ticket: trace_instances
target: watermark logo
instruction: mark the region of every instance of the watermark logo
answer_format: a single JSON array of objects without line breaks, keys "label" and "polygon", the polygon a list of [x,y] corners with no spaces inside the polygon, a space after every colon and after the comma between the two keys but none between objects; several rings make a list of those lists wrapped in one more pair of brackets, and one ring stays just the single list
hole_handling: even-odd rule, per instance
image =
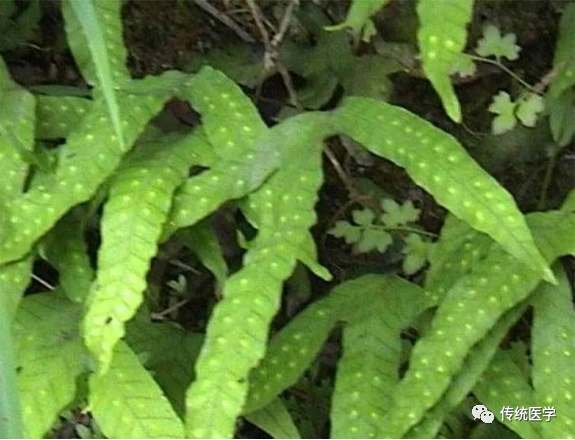
[{"label": "watermark logo", "polygon": [[493,422],[494,420],[494,414],[490,411],[488,410],[486,406],[482,405],[475,405],[472,409],[472,414],[474,418],[474,420],[480,419],[483,423],[487,423],[489,424]]}]

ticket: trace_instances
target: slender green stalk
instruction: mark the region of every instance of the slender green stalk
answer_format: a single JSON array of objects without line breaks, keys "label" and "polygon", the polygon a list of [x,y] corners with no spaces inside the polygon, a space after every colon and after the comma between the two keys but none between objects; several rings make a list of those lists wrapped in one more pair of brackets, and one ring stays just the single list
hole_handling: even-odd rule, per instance
[{"label": "slender green stalk", "polygon": [[538,210],[544,210],[547,200],[547,195],[549,187],[551,180],[552,173],[555,167],[556,161],[558,155],[558,151],[554,151],[551,155],[547,164],[542,187],[539,199],[538,206]]},{"label": "slender green stalk", "polygon": [[494,65],[498,67],[516,80],[523,86],[527,89],[535,93],[538,93],[534,86],[531,85],[524,80],[498,60],[494,60],[475,55],[469,54],[464,53],[463,55],[468,57],[473,60],[482,62]]},{"label": "slender green stalk", "polygon": [[[17,379],[14,348],[11,336],[11,319],[5,315],[0,317],[0,438],[23,438],[22,424],[17,386]],[[3,308],[0,312],[7,309]]]}]

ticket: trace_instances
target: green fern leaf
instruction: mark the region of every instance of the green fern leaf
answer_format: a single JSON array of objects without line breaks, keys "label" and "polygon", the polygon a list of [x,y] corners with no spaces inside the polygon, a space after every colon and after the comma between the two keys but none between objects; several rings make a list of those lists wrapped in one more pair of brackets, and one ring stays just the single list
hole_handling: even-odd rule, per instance
[{"label": "green fern leaf", "polygon": [[[494,245],[485,259],[478,263],[471,274],[455,284],[441,304],[435,316],[430,333],[420,339],[413,350],[409,371],[395,392],[395,403],[384,419],[382,437],[402,437],[411,428],[420,422],[430,408],[437,403],[461,367],[470,348],[482,339],[504,313],[528,296],[541,280],[541,275],[509,255],[502,252],[499,246]],[[560,256],[575,252],[575,216],[556,211],[543,214],[533,214],[528,217],[530,225],[536,233],[537,243],[546,259],[551,262]],[[441,361],[430,364],[440,354]],[[487,296],[480,292],[490,292]]]},{"label": "green fern leaf", "polygon": [[205,220],[186,230],[180,232],[178,236],[185,244],[189,248],[194,251],[204,266],[210,270],[220,287],[223,286],[228,275],[228,270],[227,263],[223,255],[221,246],[210,222]]},{"label": "green fern leaf", "polygon": [[35,108],[35,101],[33,95],[13,82],[1,57],[0,60],[0,116],[0,161],[2,168],[0,175],[0,205],[7,200],[21,192],[28,170],[28,156],[32,155],[34,140]]},{"label": "green fern leaf", "polygon": [[[491,364],[474,389],[474,395],[489,408],[497,409],[507,407],[513,408],[512,419],[504,418],[503,423],[524,438],[542,438],[540,430],[543,426],[533,423],[527,423],[523,421],[514,419],[514,412],[515,408],[535,407],[539,404],[526,376],[519,366],[514,362],[511,350],[499,350],[495,356]],[[497,418],[502,417],[494,413]]]},{"label": "green fern leaf", "polygon": [[28,438],[42,438],[49,430],[62,410],[74,402],[76,395],[76,380],[87,368],[88,359],[79,335],[78,326],[81,312],[81,308],[66,299],[60,292],[47,292],[26,297],[22,302],[15,321],[15,340],[19,341],[18,352],[18,360],[19,368],[18,381],[25,431]]},{"label": "green fern leaf", "polygon": [[86,242],[84,237],[85,231],[85,226],[82,212],[78,210],[73,210],[59,221],[49,233],[43,242],[45,258],[59,271],[59,284],[65,295],[73,302],[82,303],[87,296],[94,277],[94,272],[91,266]]},{"label": "green fern leaf", "polygon": [[80,125],[83,119],[89,112],[92,106],[92,101],[84,98],[68,96],[56,96],[36,95],[37,104],[36,109],[36,139],[64,139],[68,137],[70,133]]},{"label": "green fern leaf", "polygon": [[97,358],[103,372],[109,366],[114,346],[124,334],[124,323],[133,317],[143,298],[143,293],[146,287],[146,277],[151,260],[157,252],[157,245],[171,207],[172,194],[187,175],[190,167],[191,148],[194,144],[192,134],[178,141],[172,135],[153,143],[141,145],[126,159],[111,183],[109,198],[105,206],[102,222],[102,243],[98,255],[98,273],[89,295],[84,324],[84,333],[86,345]]},{"label": "green fern leaf", "polygon": [[109,370],[106,374],[90,376],[90,408],[102,432],[109,438],[139,439],[144,438],[184,438],[182,423],[155,381],[145,369],[128,345],[121,341],[115,346],[113,360]]},{"label": "green fern leaf", "polygon": [[126,333],[126,341],[130,347],[138,356],[143,365],[150,371],[175,410],[182,419],[185,414],[185,392],[194,377],[193,366],[198,355],[203,341],[203,335],[186,331],[170,323],[153,323],[138,316],[127,324]]},{"label": "green fern leaf", "polygon": [[122,2],[118,0],[68,0],[63,5],[63,13],[65,20],[69,43],[78,65],[81,69],[85,79],[91,84],[99,86],[105,100],[115,133],[121,145],[125,145],[119,102],[115,89],[130,78],[126,65],[127,51],[123,42],[121,32],[121,12]]},{"label": "green fern leaf", "polygon": [[369,26],[371,16],[384,7],[390,0],[353,0],[352,2],[345,21],[335,26],[328,27],[329,30],[339,30],[347,28],[351,28],[357,33],[361,32],[366,26]]},{"label": "green fern leaf", "polygon": [[573,365],[572,357],[575,352],[575,314],[573,308],[573,300],[569,281],[561,264],[556,264],[559,282],[557,286],[542,284],[533,300],[534,310],[534,320],[532,329],[531,352],[533,365],[532,380],[537,396],[538,405],[553,406],[556,411],[556,416],[551,423],[546,423],[541,426],[541,431],[545,438],[567,438],[572,435],[575,424],[575,415],[573,411],[573,396],[575,396],[575,372]]},{"label": "green fern leaf", "polygon": [[461,112],[460,105],[450,80],[449,74],[458,56],[465,47],[467,34],[466,27],[472,18],[473,0],[443,0],[440,4],[433,0],[418,0],[417,12],[420,22],[418,33],[418,40],[423,62],[423,69],[438,94],[449,117],[456,122],[461,122]]},{"label": "green fern leaf", "polygon": [[548,93],[550,98],[555,99],[559,97],[564,91],[575,85],[575,55],[572,48],[575,47],[575,29],[572,24],[575,20],[575,4],[569,3],[566,7],[561,18],[559,26],[559,37],[556,43],[553,65],[555,69],[558,69],[558,76],[553,80]]},{"label": "green fern leaf", "polygon": [[511,328],[525,311],[525,305],[516,307],[504,315],[484,339],[480,342],[470,351],[460,372],[454,379],[450,387],[440,400],[425,416],[421,423],[413,428],[408,434],[408,438],[435,438],[448,415],[463,401],[488,367],[500,344]]},{"label": "green fern leaf", "polygon": [[439,241],[433,246],[429,255],[430,267],[426,274],[425,284],[426,292],[436,302],[440,301],[455,283],[461,278],[469,274],[472,269],[486,256],[493,241],[489,237],[474,230],[467,224],[459,220],[454,215],[449,215],[444,224]]},{"label": "green fern leaf", "polygon": [[249,422],[255,425],[276,439],[300,439],[301,437],[298,430],[293,421],[291,415],[280,398],[277,398],[263,408],[244,416]]},{"label": "green fern leaf", "polygon": [[[81,126],[70,135],[66,144],[60,147],[59,163],[54,175],[37,185],[33,185],[29,192],[6,202],[6,217],[9,221],[0,221],[0,264],[19,259],[29,251],[32,245],[54,225],[59,218],[73,206],[90,199],[102,182],[115,170],[127,148],[131,146],[149,121],[161,108],[166,99],[173,93],[173,89],[181,85],[181,76],[168,73],[159,77],[148,78],[138,81],[138,93],[123,93],[119,101],[122,114],[128,115],[123,122],[126,148],[122,148],[115,134],[110,134],[111,121],[102,101],[95,101],[92,110],[86,117]],[[141,96],[147,90],[147,97]],[[18,225],[28,225],[24,229]]]},{"label": "green fern leaf", "polygon": [[508,252],[537,270],[545,273],[547,278],[552,280],[553,276],[535,245],[524,219],[510,194],[492,177],[475,163],[455,139],[401,108],[365,98],[348,98],[335,114],[336,124],[338,128],[376,154],[386,158],[405,168],[413,180],[427,190],[442,204],[459,218],[478,230],[487,233]]},{"label": "green fern leaf", "polygon": [[[187,399],[188,417],[186,423],[189,435],[200,438],[205,436],[232,437],[235,419],[241,412],[247,391],[246,379],[249,372],[259,361],[265,350],[269,323],[278,309],[282,284],[294,269],[302,243],[308,238],[308,230],[315,222],[314,206],[322,177],[320,162],[321,142],[328,127],[323,116],[318,114],[307,114],[290,119],[270,132],[273,140],[272,145],[285,144],[287,165],[275,174],[258,190],[249,197],[247,216],[259,227],[259,232],[245,258],[246,263],[242,269],[229,279],[224,288],[224,298],[216,307],[208,326],[206,340],[196,367],[197,379],[188,390]],[[242,321],[249,317],[245,326],[238,327],[237,323]],[[293,175],[299,175],[295,183]],[[277,225],[284,225],[279,231]]]},{"label": "green fern leaf", "polygon": [[20,260],[8,264],[0,265],[0,309],[4,311],[5,315],[9,317],[14,317],[19,304],[24,292],[31,281],[32,271],[32,264],[35,259],[31,255]]}]

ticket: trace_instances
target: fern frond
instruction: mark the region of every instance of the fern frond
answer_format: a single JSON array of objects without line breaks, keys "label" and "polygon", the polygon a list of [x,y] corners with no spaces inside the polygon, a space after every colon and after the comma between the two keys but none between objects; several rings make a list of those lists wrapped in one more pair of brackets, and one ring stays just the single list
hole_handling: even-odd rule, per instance
[{"label": "fern frond", "polygon": [[28,296],[23,300],[16,317],[14,328],[18,349],[18,360],[19,368],[18,381],[25,431],[28,438],[42,438],[48,431],[56,420],[61,411],[73,402],[76,396],[76,383],[78,376],[86,370],[88,361],[78,330],[81,308],[68,300],[60,293],[56,291]]},{"label": "fern frond", "polygon": [[59,284],[65,295],[73,302],[82,303],[87,296],[94,277],[94,272],[91,266],[86,242],[84,237],[85,229],[83,214],[80,210],[72,210],[56,224],[43,241],[44,254],[46,259],[59,271]]},{"label": "fern frond", "polygon": [[575,46],[575,29],[572,24],[575,20],[575,4],[569,3],[566,7],[561,18],[559,25],[559,36],[556,45],[553,63],[554,68],[559,70],[550,87],[548,93],[551,98],[556,99],[566,90],[575,85],[575,55],[572,50]]},{"label": "fern frond", "polygon": [[451,212],[474,228],[489,235],[507,251],[536,270],[543,272],[551,280],[553,276],[534,243],[530,232],[511,195],[474,161],[454,138],[407,111],[389,104],[365,98],[348,98],[335,113],[335,123],[339,130],[362,144],[375,154],[382,156],[405,168],[413,180],[429,192]]},{"label": "fern frond", "polygon": [[430,294],[433,300],[439,302],[448,291],[458,280],[471,272],[472,268],[487,255],[493,241],[489,237],[474,230],[467,224],[459,220],[454,215],[449,215],[446,220],[442,229],[440,238],[432,248],[429,259],[430,265],[426,275],[425,282],[426,294]]},{"label": "fern frond", "polygon": [[[181,83],[181,76],[173,76],[169,72],[159,77],[148,78],[138,81],[137,93],[123,92],[119,101],[122,114],[129,115],[123,120],[125,148],[121,146],[116,135],[110,132],[111,120],[101,99],[94,102],[92,111],[87,115],[81,126],[70,135],[66,144],[60,147],[59,163],[55,173],[40,184],[34,185],[27,193],[6,202],[6,220],[0,221],[0,264],[19,259],[29,251],[32,245],[54,225],[59,218],[73,206],[90,199],[100,185],[116,168],[127,149],[131,147],[150,119],[159,112],[163,104]],[[142,93],[147,90],[147,96],[143,98]],[[27,225],[23,229],[18,225]]]},{"label": "fern frond", "polygon": [[[533,390],[529,384],[527,377],[518,364],[514,362],[511,351],[499,349],[489,367],[476,386],[473,391],[480,401],[489,408],[518,407],[534,407],[540,404],[537,399]],[[522,422],[521,420],[509,420],[505,417],[504,424],[524,438],[547,438],[541,436],[542,425]]]},{"label": "fern frond", "polygon": [[143,293],[146,287],[146,276],[152,259],[157,251],[157,245],[171,207],[173,193],[187,175],[192,164],[190,160],[193,144],[193,133],[178,141],[171,135],[156,142],[139,146],[126,159],[116,174],[110,186],[109,198],[104,208],[102,223],[102,244],[98,253],[98,274],[89,294],[84,323],[84,333],[86,345],[97,358],[103,372],[109,366],[114,346],[125,333],[124,323],[133,317],[143,298]]},{"label": "fern frond", "polygon": [[34,256],[30,255],[20,260],[6,264],[0,265],[0,308],[8,319],[13,319],[21,299],[25,291],[31,280],[32,272],[32,264],[34,260]]},{"label": "fern frond", "polygon": [[525,305],[514,308],[503,316],[484,339],[475,346],[469,353],[459,373],[454,379],[449,388],[438,403],[426,414],[423,420],[408,433],[407,438],[436,438],[441,427],[447,417],[465,398],[471,391],[489,365],[499,346],[509,330],[525,311]]},{"label": "fern frond", "polygon": [[193,367],[203,342],[203,335],[186,331],[170,323],[154,323],[137,318],[128,323],[126,329],[126,341],[147,369],[152,372],[155,379],[181,419],[185,416],[185,392],[194,377]]},{"label": "fern frond", "polygon": [[[233,436],[235,419],[241,412],[247,391],[247,374],[258,362],[265,351],[269,323],[278,309],[282,283],[291,273],[295,265],[299,246],[307,236],[308,230],[315,222],[314,205],[317,197],[316,193],[322,181],[320,147],[326,128],[324,116],[317,114],[308,114],[290,119],[270,131],[271,146],[285,144],[286,165],[250,196],[248,205],[251,210],[250,218],[256,219],[259,232],[245,258],[245,266],[228,280],[224,288],[224,298],[215,308],[208,326],[206,340],[196,366],[197,379],[187,392],[187,418],[186,423],[189,435],[196,437],[212,436],[225,438]],[[238,326],[238,322],[246,322],[245,326]]]},{"label": "fern frond", "polygon": [[[395,392],[394,405],[384,418],[383,437],[401,437],[422,420],[428,410],[437,403],[455,376],[461,369],[468,352],[474,344],[482,340],[505,312],[526,298],[541,280],[541,275],[507,254],[498,246],[494,245],[486,258],[479,263],[471,274],[456,283],[440,305],[433,321],[431,331],[419,340],[413,351],[409,370]],[[543,214],[533,214],[528,217],[530,225],[535,232],[537,243],[546,259],[551,262],[560,256],[575,252],[575,216],[556,211]],[[440,355],[441,362],[430,363]],[[489,292],[487,296],[480,292]]]},{"label": "fern frond", "polygon": [[119,0],[69,0],[63,3],[62,11],[64,15],[69,44],[77,64],[88,83],[98,86],[105,100],[114,131],[121,145],[125,144],[118,96],[116,92],[117,88],[131,78],[126,66],[127,52],[122,37],[121,8],[123,3]]},{"label": "fern frond", "polygon": [[84,98],[68,96],[58,96],[36,95],[36,132],[35,134],[37,139],[64,139],[68,137],[70,133],[80,125],[84,117],[90,112],[93,101]]},{"label": "fern frond", "polygon": [[89,382],[90,392],[90,404],[91,410],[102,432],[109,438],[139,439],[144,438],[152,439],[157,438],[184,438],[182,423],[155,381],[141,364],[138,358],[125,342],[120,341],[115,347],[113,359],[108,373],[92,375]]},{"label": "fern frond", "polygon": [[422,290],[415,285],[396,277],[384,277],[388,284],[373,298],[366,297],[363,292],[355,295],[355,309],[363,309],[363,312],[355,311],[343,333],[343,355],[339,362],[331,409],[331,438],[377,438],[381,428],[380,424],[384,414],[390,409],[393,398],[393,391],[399,379],[399,372],[402,348],[401,333],[418,315],[430,305]]},{"label": "fern frond", "polygon": [[461,122],[461,112],[460,105],[450,80],[450,72],[458,56],[464,48],[466,44],[467,33],[466,26],[471,21],[473,8],[473,0],[442,0],[440,10],[435,0],[418,0],[417,12],[420,23],[418,31],[418,41],[423,63],[423,69],[438,94],[449,117],[456,122]]},{"label": "fern frond", "polygon": [[351,28],[358,33],[369,23],[371,16],[384,7],[390,0],[353,0],[345,20],[341,23],[335,26],[328,27],[329,30],[339,30],[347,28]]},{"label": "fern frond", "polygon": [[532,373],[532,381],[537,397],[537,401],[547,406],[553,406],[557,413],[551,423],[546,423],[541,426],[541,430],[545,438],[567,438],[573,434],[575,425],[575,415],[573,411],[573,399],[575,395],[575,370],[573,366],[572,356],[575,352],[575,313],[573,309],[573,299],[569,281],[561,264],[556,264],[559,283],[556,287],[546,284],[541,285],[533,299],[534,311],[534,320],[532,329],[531,354],[533,366]]},{"label": "fern frond", "polygon": [[301,437],[297,428],[295,425],[291,415],[281,399],[277,398],[264,407],[252,413],[244,415],[244,418],[267,433],[273,438],[278,439],[300,439]]},{"label": "fern frond", "polygon": [[2,168],[0,175],[0,207],[8,200],[21,192],[28,170],[28,156],[32,155],[34,143],[35,100],[32,94],[14,82],[10,77],[8,70],[0,56],[0,161]]}]

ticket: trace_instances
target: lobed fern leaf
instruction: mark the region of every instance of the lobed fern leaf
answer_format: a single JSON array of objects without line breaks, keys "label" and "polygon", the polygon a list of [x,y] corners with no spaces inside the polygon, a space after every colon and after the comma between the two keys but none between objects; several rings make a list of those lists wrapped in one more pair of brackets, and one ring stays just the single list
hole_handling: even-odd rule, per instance
[{"label": "lobed fern leaf", "polygon": [[[0,221],[0,264],[16,260],[24,256],[35,242],[51,228],[62,215],[75,205],[90,199],[100,185],[115,169],[128,148],[133,144],[148,122],[161,108],[163,104],[173,92],[174,87],[180,86],[181,76],[168,73],[159,77],[149,78],[138,81],[138,94],[129,92],[123,93],[120,101],[121,113],[128,115],[123,121],[125,148],[121,147],[115,134],[109,134],[110,118],[102,101],[95,101],[92,110],[86,117],[81,126],[70,135],[66,144],[61,147],[58,166],[54,174],[40,184],[32,186],[28,192],[6,202],[6,220]],[[149,91],[145,98],[140,94],[142,89]],[[17,225],[27,225],[23,229]]]},{"label": "lobed fern leaf", "polygon": [[88,99],[70,96],[58,96],[36,95],[36,131],[35,135],[37,139],[65,139],[80,125],[84,117],[90,112],[93,102]]},{"label": "lobed fern leaf", "polygon": [[436,0],[418,0],[417,11],[420,23],[417,36],[423,63],[423,69],[438,94],[449,117],[456,122],[461,122],[461,111],[459,103],[449,76],[455,62],[466,44],[466,26],[471,21],[473,8],[473,0],[442,0],[441,9],[438,13]]},{"label": "lobed fern leaf", "polygon": [[[284,144],[287,151],[286,166],[276,173],[257,191],[250,196],[251,217],[257,219],[259,231],[245,258],[245,266],[230,278],[224,287],[224,298],[215,308],[208,326],[206,340],[196,366],[197,379],[187,392],[187,418],[186,423],[189,435],[193,437],[231,437],[234,430],[234,421],[241,412],[247,392],[247,375],[260,359],[265,351],[268,327],[279,306],[279,298],[283,281],[290,275],[295,265],[299,246],[307,236],[308,230],[315,222],[314,206],[317,192],[322,180],[319,145],[325,135],[326,125],[323,115],[308,114],[288,120],[270,132],[270,145]],[[237,323],[244,321],[248,315],[247,324],[238,328]],[[293,175],[299,175],[295,183]],[[276,227],[282,225],[281,231]]]},{"label": "lobed fern leaf", "polygon": [[143,293],[146,287],[146,277],[151,260],[157,252],[157,243],[161,236],[164,224],[170,211],[173,193],[187,175],[190,167],[191,149],[194,145],[193,134],[179,140],[170,135],[156,142],[142,145],[134,150],[117,172],[110,186],[109,199],[105,206],[101,227],[102,243],[98,255],[98,274],[89,294],[84,323],[84,334],[87,347],[98,359],[100,368],[104,371],[109,367],[114,346],[125,333],[124,323],[133,317],[143,298]]},{"label": "lobed fern leaf", "polygon": [[108,372],[104,374],[94,375],[90,377],[90,404],[91,410],[102,432],[109,438],[139,439],[144,438],[184,438],[182,423],[155,381],[140,363],[137,357],[127,344],[121,341],[115,346],[113,359]]},{"label": "lobed fern leaf", "polygon": [[575,415],[573,411],[573,397],[575,393],[575,372],[573,368],[572,356],[575,351],[575,317],[571,287],[565,271],[561,265],[557,263],[556,268],[559,282],[558,286],[542,285],[533,299],[534,310],[534,320],[532,329],[531,352],[533,365],[532,374],[532,380],[538,401],[546,406],[554,406],[557,415],[551,423],[546,423],[540,428],[545,438],[568,438],[573,435],[575,424]]},{"label": "lobed fern leaf", "polygon": [[553,276],[534,243],[530,232],[511,195],[497,183],[495,179],[477,165],[454,138],[437,129],[427,122],[398,107],[366,98],[348,98],[335,114],[335,125],[344,133],[361,143],[373,153],[384,157],[405,168],[414,181],[430,192],[435,198],[455,215],[476,229],[489,235],[508,252],[535,269],[545,273],[546,279],[552,280]]},{"label": "lobed fern leaf", "polygon": [[[472,273],[455,284],[439,307],[432,324],[432,331],[420,339],[413,350],[409,370],[395,392],[395,404],[384,418],[382,437],[401,437],[421,421],[429,409],[437,403],[462,365],[471,347],[482,339],[504,313],[526,298],[541,280],[541,276],[519,261],[502,252],[499,246],[494,245],[485,259],[478,264]],[[560,256],[575,252],[575,216],[556,211],[543,214],[531,214],[528,221],[536,234],[537,243],[546,259],[551,262]],[[441,361],[430,366],[431,359],[436,359],[441,353]],[[487,296],[479,292],[490,292]],[[457,319],[461,315],[465,319]]]},{"label": "lobed fern leaf", "polygon": [[23,300],[16,317],[14,328],[16,336],[19,368],[18,381],[26,438],[42,438],[49,430],[62,410],[73,403],[76,395],[76,381],[86,368],[87,359],[78,331],[81,308],[66,299],[60,292],[55,291],[28,296]]}]

